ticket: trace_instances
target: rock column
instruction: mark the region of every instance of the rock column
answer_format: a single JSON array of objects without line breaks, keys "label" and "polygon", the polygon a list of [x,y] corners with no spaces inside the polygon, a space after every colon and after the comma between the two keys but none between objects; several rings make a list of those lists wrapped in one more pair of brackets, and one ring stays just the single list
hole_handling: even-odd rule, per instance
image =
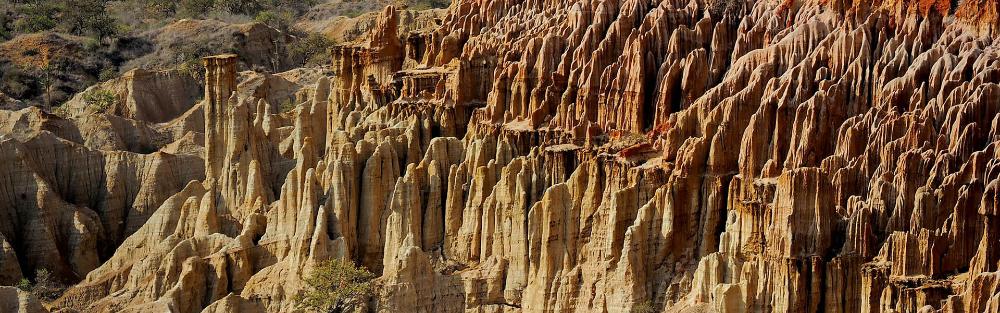
[{"label": "rock column", "polygon": [[236,69],[237,55],[231,54],[226,54],[202,58],[205,69],[205,106],[203,111],[206,125],[205,129],[206,159],[206,178],[216,178],[220,175],[220,171],[223,164],[224,152],[219,149],[224,148],[224,144],[217,143],[224,138],[220,133],[224,131],[225,115],[229,103],[229,99],[236,90]]}]

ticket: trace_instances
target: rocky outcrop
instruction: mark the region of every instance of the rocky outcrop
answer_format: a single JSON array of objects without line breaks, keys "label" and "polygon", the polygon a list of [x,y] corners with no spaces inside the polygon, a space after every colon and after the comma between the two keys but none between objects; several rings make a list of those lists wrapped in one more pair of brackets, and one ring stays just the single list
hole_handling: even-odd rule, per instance
[{"label": "rocky outcrop", "polygon": [[[304,31],[322,34],[333,41],[339,43],[365,42],[373,32],[382,9],[387,5],[392,4],[391,1],[373,1],[363,2],[341,1],[330,1],[314,5],[294,23],[296,28]],[[400,22],[398,26],[398,33],[402,35],[434,29],[439,26],[439,20],[447,14],[447,10],[442,8],[434,9],[419,4],[407,10],[399,10]],[[431,5],[447,4],[438,2]],[[421,2],[418,0],[410,2]]]},{"label": "rocky outcrop", "polygon": [[[74,94],[97,82],[102,69],[115,67],[113,60],[99,49],[93,49],[92,38],[49,32],[37,32],[39,33],[23,34],[0,42],[0,67],[4,77],[0,84],[0,100],[0,106],[7,110],[33,106],[51,107],[59,105],[70,99]],[[18,100],[10,102],[6,97]]]},{"label": "rocky outcrop", "polygon": [[[177,70],[163,71],[149,71],[141,69],[133,69],[116,78],[89,88],[76,96],[61,107],[78,115],[93,114],[97,111],[104,112],[129,119],[155,123],[171,121],[190,109],[195,103],[200,94],[199,86],[193,77]],[[114,97],[113,102],[107,108],[95,108],[87,97],[95,92],[104,92]]]},{"label": "rocky outcrop", "polygon": [[[84,116],[66,118],[47,113],[35,106],[16,111],[0,111],[0,172],[3,178],[0,182],[0,213],[3,217],[0,227],[2,254],[0,258],[0,284],[13,285],[23,278],[34,278],[36,271],[44,269],[50,271],[58,282],[75,283],[113,255],[119,244],[145,224],[157,207],[191,180],[204,178],[200,143],[187,140],[159,125],[115,115],[92,112]],[[183,79],[156,80],[148,84],[136,84],[133,77],[125,77],[121,81],[132,81],[125,90],[131,95],[149,94],[164,84],[187,84]],[[168,95],[181,97],[182,93],[166,92],[144,103],[146,112],[168,112],[171,107],[157,108],[168,101]]]},{"label": "rocky outcrop", "polygon": [[[333,48],[330,74],[305,87],[264,76],[238,84],[235,54],[205,58],[205,97],[201,104],[205,176],[185,181],[106,259],[52,306],[83,311],[292,312],[316,262],[332,258],[348,259],[377,273],[378,290],[366,307],[377,312],[744,312],[992,312],[1000,305],[997,240],[997,117],[1000,112],[1000,57],[982,19],[958,16],[947,3],[748,2],[603,1],[591,2],[454,2],[437,30],[399,35],[400,13],[390,6],[381,13],[367,42]],[[59,201],[61,184],[52,191],[33,186],[36,202],[60,208],[60,225],[80,225],[59,234],[88,228],[85,211]],[[18,241],[3,233],[9,245],[0,260],[23,258]],[[73,250],[55,248],[76,264],[97,265]],[[298,105],[289,112],[274,111],[274,99],[292,99]],[[88,236],[74,235],[75,247],[92,243]],[[187,151],[176,140],[168,151]]]},{"label": "rocky outcrop", "polygon": [[0,215],[4,216],[0,231],[3,235],[4,258],[0,258],[0,267],[12,270],[4,272],[4,284],[14,284],[21,276],[33,276],[37,269],[47,269],[60,279],[70,281],[80,278],[113,254],[116,246],[143,225],[159,204],[179,190],[189,180],[203,177],[199,157],[160,153],[142,154],[93,150],[59,138],[46,131],[24,141],[9,139],[0,140],[3,179],[0,183],[3,191],[0,197]]},{"label": "rocky outcrop", "polygon": [[36,299],[27,292],[18,289],[14,287],[0,287],[0,311],[15,313],[37,313],[48,312],[37,299]]},{"label": "rocky outcrop", "polygon": [[[275,72],[284,71],[302,63],[301,56],[294,56],[287,48],[298,39],[292,35],[256,22],[233,24],[217,20],[181,19],[170,24],[141,33],[136,37],[148,43],[134,53],[138,55],[121,66],[123,70],[139,68],[171,68],[186,62],[197,61],[197,57],[215,53],[239,53],[240,66],[244,69]],[[184,66],[195,67],[197,64],[187,64]]]}]

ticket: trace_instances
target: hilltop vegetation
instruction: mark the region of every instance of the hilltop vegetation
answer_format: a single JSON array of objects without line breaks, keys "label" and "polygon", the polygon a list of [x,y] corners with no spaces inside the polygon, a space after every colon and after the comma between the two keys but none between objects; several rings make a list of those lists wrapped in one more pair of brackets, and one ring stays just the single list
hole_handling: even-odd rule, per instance
[{"label": "hilltop vegetation", "polygon": [[179,67],[196,76],[201,70],[199,57],[219,53],[237,53],[242,55],[241,69],[276,72],[296,67],[323,64],[327,47],[337,43],[336,39],[299,28],[294,23],[304,21],[304,16],[330,18],[331,7],[336,16],[357,16],[392,4],[419,9],[447,7],[448,0],[390,1],[291,0],[187,0],[171,1],[149,0],[0,0],[0,107],[11,109],[33,105],[45,107],[59,106],[75,94],[96,83],[110,79],[132,68],[166,69]]}]

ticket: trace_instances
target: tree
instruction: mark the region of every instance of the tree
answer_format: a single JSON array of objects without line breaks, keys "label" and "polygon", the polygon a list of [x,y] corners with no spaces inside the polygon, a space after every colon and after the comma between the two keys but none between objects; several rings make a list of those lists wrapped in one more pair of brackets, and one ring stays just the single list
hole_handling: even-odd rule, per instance
[{"label": "tree", "polygon": [[33,283],[27,279],[23,279],[18,283],[16,287],[22,290],[30,293],[37,299],[48,302],[57,299],[65,289],[65,286],[55,281],[50,273],[47,269],[42,268],[35,271],[35,276],[34,283]]},{"label": "tree", "polygon": [[294,22],[294,15],[292,12],[285,10],[278,11],[270,10],[263,10],[256,15],[255,20],[268,26],[279,30],[283,32],[289,32]]},{"label": "tree", "polygon": [[176,11],[178,16],[188,18],[195,18],[200,17],[211,11],[215,3],[213,0],[181,0],[177,5]]},{"label": "tree", "polygon": [[332,259],[322,262],[314,268],[312,273],[305,280],[308,290],[303,294],[295,298],[300,307],[313,309],[322,312],[352,312],[362,307],[363,303],[373,294],[374,288],[371,281],[376,276],[363,267],[357,267],[349,260]]},{"label": "tree", "polygon": [[65,0],[62,4],[61,15],[59,19],[63,29],[70,33],[78,35],[91,35],[99,39],[110,37],[116,34],[117,27],[116,20],[107,12],[105,0]]},{"label": "tree", "polygon": [[305,65],[310,66],[324,64],[330,61],[329,49],[336,43],[320,33],[309,33],[293,43],[289,47],[289,53],[296,60],[301,60]]},{"label": "tree", "polygon": [[[56,4],[44,2],[38,3],[30,3],[15,7],[14,12],[8,13],[14,16],[13,21],[10,25],[10,29],[14,32],[19,33],[29,33],[50,30],[56,26],[56,21],[53,17],[59,14],[59,8]],[[13,37],[13,32],[9,37]]]},{"label": "tree", "polygon": [[259,12],[265,9],[265,2],[258,0],[215,0],[215,6],[232,14],[238,14],[250,16],[254,16]]}]

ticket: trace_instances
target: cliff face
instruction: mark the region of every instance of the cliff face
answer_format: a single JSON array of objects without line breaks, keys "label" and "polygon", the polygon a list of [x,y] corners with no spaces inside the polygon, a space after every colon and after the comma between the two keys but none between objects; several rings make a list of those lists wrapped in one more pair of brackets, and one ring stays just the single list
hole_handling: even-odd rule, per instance
[{"label": "cliff face", "polygon": [[[399,14],[392,6],[383,10],[367,42],[333,49],[330,76],[316,79],[311,90],[292,91],[237,84],[236,55],[205,57],[205,98],[186,114],[152,129],[174,142],[151,154],[93,151],[70,134],[7,131],[11,162],[0,162],[11,178],[0,182],[0,211],[18,217],[0,225],[0,279],[17,280],[27,267],[59,266],[87,276],[50,306],[87,312],[293,312],[313,265],[328,258],[347,258],[381,275],[368,310],[387,312],[987,312],[1000,311],[1000,271],[997,143],[1000,138],[1000,51],[996,46],[996,2],[967,0],[959,6],[931,1],[823,2],[475,1],[455,1],[436,30],[400,35]],[[21,151],[33,147],[74,150],[82,158],[161,163],[158,158],[196,161],[163,168],[192,170],[169,183],[144,173],[135,179],[159,191],[141,203],[157,208],[123,229],[113,222],[132,219],[136,204],[113,207],[84,195],[103,194],[118,200],[133,189],[92,191],[63,181],[79,161],[49,159]],[[83,187],[121,185],[131,166],[78,175],[105,179]],[[128,236],[110,256],[87,255],[108,233]],[[292,92],[298,105],[293,112],[277,114],[270,99],[285,99]],[[47,124],[27,117],[26,109],[6,118],[42,130]]]}]

